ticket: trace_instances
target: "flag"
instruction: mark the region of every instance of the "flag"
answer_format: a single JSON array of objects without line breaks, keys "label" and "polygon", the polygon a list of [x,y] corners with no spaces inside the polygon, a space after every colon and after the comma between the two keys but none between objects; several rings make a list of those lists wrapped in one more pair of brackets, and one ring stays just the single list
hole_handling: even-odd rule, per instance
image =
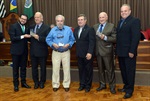
[{"label": "flag", "polygon": [[33,12],[32,5],[32,0],[26,0],[24,7],[24,14],[26,14],[27,15],[29,19],[33,16]]},{"label": "flag", "polygon": [[17,13],[17,4],[16,0],[10,0],[10,12],[14,12]]},{"label": "flag", "polygon": [[2,0],[0,0],[0,18],[3,18],[5,16],[6,12],[5,5],[4,6],[4,1]]}]

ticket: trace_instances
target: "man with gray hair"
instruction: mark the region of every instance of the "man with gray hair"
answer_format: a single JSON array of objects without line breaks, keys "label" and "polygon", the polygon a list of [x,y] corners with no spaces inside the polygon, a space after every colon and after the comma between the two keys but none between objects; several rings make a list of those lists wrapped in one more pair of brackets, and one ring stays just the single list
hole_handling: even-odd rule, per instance
[{"label": "man with gray hair", "polygon": [[[44,87],[44,85],[46,81],[46,64],[48,53],[48,47],[45,40],[50,30],[50,27],[49,26],[44,24],[43,21],[43,16],[41,12],[36,12],[34,16],[35,24],[30,27],[30,33],[32,37],[31,38],[30,51],[31,59],[32,71],[32,75],[34,83],[34,89],[37,89],[39,86],[42,90]],[[38,62],[40,66],[40,78],[39,80],[38,67]]]},{"label": "man with gray hair", "polygon": [[47,44],[53,49],[52,54],[52,64],[53,66],[52,73],[53,71],[52,76],[52,81],[53,91],[55,92],[59,89],[60,83],[60,76],[59,74],[61,62],[62,62],[63,70],[64,75],[63,86],[66,92],[70,91],[69,90],[70,84],[70,50],[69,50],[72,46],[73,45],[75,40],[71,28],[65,25],[64,26],[65,17],[62,15],[57,15],[55,18],[56,22],[56,26],[50,31],[46,39]]},{"label": "man with gray hair", "polygon": [[101,12],[99,15],[99,23],[95,25],[94,24],[94,28],[96,32],[96,55],[98,64],[98,68],[99,72],[98,71],[99,77],[99,79],[100,87],[99,87],[95,90],[100,91],[102,91],[100,90],[106,89],[106,85],[105,74],[107,74],[108,81],[109,83],[110,91],[113,95],[114,94],[116,93],[115,88],[115,76],[114,67],[115,69],[114,64],[114,49],[113,45],[116,41],[116,33],[115,29],[114,24],[107,22],[108,18],[108,16],[106,12]]}]

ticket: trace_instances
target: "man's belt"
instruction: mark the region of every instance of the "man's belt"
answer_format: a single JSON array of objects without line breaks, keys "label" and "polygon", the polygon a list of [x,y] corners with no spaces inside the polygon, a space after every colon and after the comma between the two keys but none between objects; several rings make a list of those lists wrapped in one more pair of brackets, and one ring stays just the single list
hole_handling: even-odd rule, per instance
[{"label": "man's belt", "polygon": [[62,53],[68,51],[68,50],[61,51],[55,50],[54,51]]}]

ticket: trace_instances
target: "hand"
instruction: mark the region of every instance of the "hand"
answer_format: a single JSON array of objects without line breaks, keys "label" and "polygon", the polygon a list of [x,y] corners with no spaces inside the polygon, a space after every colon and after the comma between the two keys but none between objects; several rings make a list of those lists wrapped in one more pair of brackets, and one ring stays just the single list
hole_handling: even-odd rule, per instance
[{"label": "hand", "polygon": [[38,40],[39,40],[39,36],[36,34],[32,36],[34,37],[34,38]]},{"label": "hand", "polygon": [[105,36],[104,34],[101,34],[99,37],[103,40]]},{"label": "hand", "polygon": [[68,48],[69,46],[69,44],[67,44],[62,47],[64,48]]},{"label": "hand", "polygon": [[30,38],[32,36],[28,34],[26,34],[25,33],[24,38]]},{"label": "hand", "polygon": [[89,60],[92,58],[92,54],[88,53],[87,52],[86,59]]},{"label": "hand", "polygon": [[58,45],[54,43],[53,45],[55,49],[58,49],[60,47]]},{"label": "hand", "polygon": [[132,58],[134,57],[134,54],[133,53],[129,53],[129,57]]}]

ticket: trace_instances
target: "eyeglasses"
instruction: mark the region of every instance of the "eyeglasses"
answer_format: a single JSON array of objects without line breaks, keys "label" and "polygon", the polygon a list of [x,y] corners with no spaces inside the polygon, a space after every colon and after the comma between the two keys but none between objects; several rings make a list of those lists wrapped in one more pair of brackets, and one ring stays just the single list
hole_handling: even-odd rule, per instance
[{"label": "eyeglasses", "polygon": [[26,21],[28,19],[21,18],[21,19]]}]

